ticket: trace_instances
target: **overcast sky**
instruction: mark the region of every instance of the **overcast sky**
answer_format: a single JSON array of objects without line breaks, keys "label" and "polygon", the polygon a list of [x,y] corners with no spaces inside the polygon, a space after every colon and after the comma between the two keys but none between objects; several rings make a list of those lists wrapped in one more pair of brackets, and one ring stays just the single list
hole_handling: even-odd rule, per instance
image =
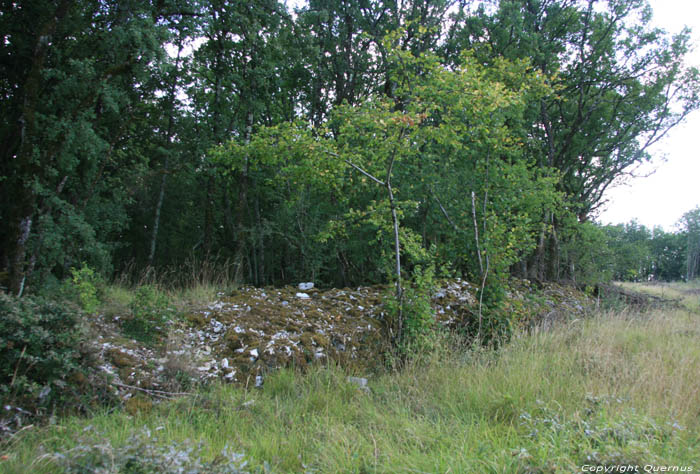
[{"label": "overcast sky", "polygon": [[[597,220],[603,223],[620,223],[636,219],[647,227],[660,225],[667,231],[675,230],[674,225],[684,213],[700,204],[700,111],[694,111],[684,124],[672,130],[666,138],[651,150],[652,162],[640,170],[642,174],[654,173],[650,176],[630,179],[628,184],[618,186],[607,193],[608,204]],[[696,49],[692,54],[689,62],[694,65],[700,67],[700,0],[650,0],[654,13],[654,20],[656,24],[670,32],[679,32],[685,24],[693,29],[693,36]]]}]

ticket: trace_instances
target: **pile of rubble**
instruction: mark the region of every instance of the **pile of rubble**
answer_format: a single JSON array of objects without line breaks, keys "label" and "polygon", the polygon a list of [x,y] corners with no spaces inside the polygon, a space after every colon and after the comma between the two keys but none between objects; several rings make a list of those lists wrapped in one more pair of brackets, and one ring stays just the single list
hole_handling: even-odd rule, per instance
[{"label": "pile of rubble", "polygon": [[[309,364],[333,360],[345,365],[355,365],[365,370],[380,362],[389,343],[385,328],[386,311],[382,301],[391,291],[387,286],[380,286],[319,290],[310,283],[300,283],[297,287],[269,288],[242,288],[229,295],[219,294],[219,298],[204,307],[191,309],[184,314],[184,320],[170,328],[169,341],[160,348],[150,348],[118,336],[118,330],[102,331],[97,341],[102,367],[115,381],[116,386],[127,392],[131,386],[157,391],[167,387],[167,380],[178,370],[200,380],[217,379],[249,385],[262,385],[266,371],[285,366],[305,367]],[[438,323],[448,326],[455,324],[465,309],[475,305],[474,290],[467,281],[455,280],[447,283],[434,294],[433,301]],[[103,319],[103,327],[109,323]]]},{"label": "pile of rubble", "polygon": [[[168,342],[159,348],[148,348],[122,337],[104,336],[98,343],[103,362],[101,368],[112,376],[121,395],[132,393],[134,388],[158,393],[172,387],[167,383],[179,372],[199,381],[216,379],[248,386],[261,386],[268,371],[285,366],[305,367],[313,363],[326,363],[330,360],[365,371],[381,363],[389,342],[386,329],[386,312],[382,300],[391,293],[390,287],[380,286],[319,290],[311,283],[301,283],[296,287],[270,288],[242,288],[228,295],[220,294],[218,299],[201,308],[190,308],[179,323],[170,328]],[[473,315],[478,302],[475,296],[478,289],[464,280],[456,279],[444,282],[433,294],[432,302],[437,324],[453,328]],[[533,313],[547,314],[554,307],[570,311],[585,311],[581,305],[559,297],[562,289],[550,289],[556,297],[536,301],[529,297],[532,289],[524,282],[509,292],[510,300],[524,301]]]}]

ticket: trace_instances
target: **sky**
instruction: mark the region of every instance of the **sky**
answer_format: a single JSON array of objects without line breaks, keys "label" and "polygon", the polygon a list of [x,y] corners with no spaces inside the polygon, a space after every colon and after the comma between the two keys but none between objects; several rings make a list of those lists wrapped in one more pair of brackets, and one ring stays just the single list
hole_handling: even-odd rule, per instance
[{"label": "sky", "polygon": [[[597,220],[603,224],[628,222],[633,219],[650,228],[661,226],[666,231],[676,230],[675,225],[682,215],[700,204],[700,109],[687,116],[685,123],[671,130],[668,136],[650,150],[652,160],[636,172],[641,177],[629,178],[626,184],[619,185],[609,190],[605,196],[609,201],[600,214]],[[693,40],[696,48],[690,56],[688,63],[700,67],[700,0],[649,0],[654,12],[654,23],[672,33],[680,31],[685,24],[693,29]]]}]

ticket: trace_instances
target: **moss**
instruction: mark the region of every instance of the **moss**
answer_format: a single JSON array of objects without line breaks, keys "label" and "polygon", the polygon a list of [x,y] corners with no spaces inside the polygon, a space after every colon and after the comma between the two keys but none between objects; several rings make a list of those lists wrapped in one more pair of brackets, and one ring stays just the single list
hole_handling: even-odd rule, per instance
[{"label": "moss", "polygon": [[313,334],[312,334],[308,332],[304,332],[300,337],[300,341],[302,345],[306,348],[312,348],[314,345]]},{"label": "moss", "polygon": [[126,382],[130,382],[132,378],[131,374],[133,373],[133,368],[131,367],[123,367],[118,370],[118,373],[121,380]]},{"label": "moss", "polygon": [[234,351],[240,348],[244,347],[244,341],[242,337],[234,331],[228,330],[224,337],[227,347],[230,351]]},{"label": "moss", "polygon": [[321,334],[316,333],[312,335],[312,339],[316,344],[317,345],[326,348],[330,346],[330,342],[329,338]]},{"label": "moss", "polygon": [[108,356],[116,367],[123,368],[130,368],[139,365],[139,359],[131,355],[116,348],[112,348],[107,351]]},{"label": "moss", "polygon": [[285,328],[286,331],[291,332],[300,332],[300,327],[293,323],[288,323]]},{"label": "moss", "polygon": [[184,318],[192,327],[203,327],[207,325],[208,321],[204,314],[199,312],[195,312],[191,313],[184,314]]}]

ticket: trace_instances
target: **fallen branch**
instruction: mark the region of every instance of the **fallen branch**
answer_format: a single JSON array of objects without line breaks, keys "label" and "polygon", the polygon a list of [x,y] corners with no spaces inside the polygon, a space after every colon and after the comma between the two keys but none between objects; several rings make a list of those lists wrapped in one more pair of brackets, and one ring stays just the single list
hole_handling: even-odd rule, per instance
[{"label": "fallen branch", "polygon": [[117,382],[110,383],[118,387],[136,390],[147,393],[154,396],[167,399],[171,399],[175,398],[179,396],[193,395],[189,392],[169,392],[160,390],[152,389],[147,389],[135,386],[133,386]]}]

